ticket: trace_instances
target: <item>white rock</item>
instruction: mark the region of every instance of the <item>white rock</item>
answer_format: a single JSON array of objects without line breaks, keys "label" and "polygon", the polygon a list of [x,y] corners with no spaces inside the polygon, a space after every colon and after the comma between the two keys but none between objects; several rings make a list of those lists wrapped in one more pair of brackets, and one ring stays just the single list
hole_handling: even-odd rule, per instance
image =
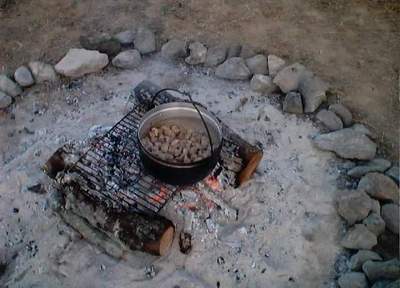
[{"label": "white rock", "polygon": [[321,122],[331,131],[335,131],[343,128],[343,123],[342,121],[334,112],[326,110],[327,109],[322,109],[317,113],[316,118],[317,119]]},{"label": "white rock", "polygon": [[281,58],[274,55],[269,55],[268,58],[268,70],[269,74],[271,77],[275,77],[280,70],[286,65],[286,62]]},{"label": "white rock", "polygon": [[368,230],[364,225],[360,224],[357,224],[348,231],[341,241],[341,245],[346,248],[351,249],[364,249],[368,250],[375,246],[377,243],[377,236]]},{"label": "white rock", "polygon": [[12,101],[12,97],[0,91],[0,109],[4,109],[11,105]]},{"label": "white rock", "polygon": [[333,112],[338,116],[340,117],[346,127],[350,126],[352,123],[352,115],[349,109],[344,106],[345,105],[339,104],[333,104],[329,106],[329,110]]},{"label": "white rock", "polygon": [[298,63],[295,63],[280,70],[275,77],[273,81],[284,93],[288,93],[288,92],[297,90],[299,87],[300,82],[306,70],[306,68],[302,65]]},{"label": "white rock", "polygon": [[137,31],[134,41],[134,45],[137,50],[142,54],[147,54],[156,51],[156,43],[155,36],[154,32],[149,29],[145,27],[140,27]]},{"label": "white rock", "polygon": [[283,102],[283,111],[289,113],[302,114],[303,112],[303,107],[301,93],[293,92],[294,91],[287,93]]},{"label": "white rock", "polygon": [[32,74],[29,69],[25,66],[19,66],[14,73],[14,78],[17,83],[21,86],[24,87],[28,87],[34,84],[34,80]]},{"label": "white rock", "polygon": [[161,54],[163,58],[175,61],[176,60],[183,58],[187,56],[187,45],[185,41],[178,39],[171,39],[161,47]]},{"label": "white rock", "polygon": [[254,92],[264,93],[268,94],[274,92],[277,88],[270,76],[258,74],[253,76],[250,82],[250,86],[251,90],[256,91]]},{"label": "white rock", "polygon": [[133,44],[133,43],[135,36],[135,32],[131,30],[125,30],[127,31],[123,31],[115,35],[114,34],[114,39],[115,39],[122,45],[126,45]]},{"label": "white rock", "polygon": [[29,67],[34,77],[36,83],[50,82],[57,81],[58,79],[57,75],[52,65],[48,64],[38,61],[33,61],[28,64]]},{"label": "white rock", "polygon": [[215,73],[216,76],[223,79],[234,80],[248,80],[251,75],[251,73],[244,61],[243,58],[237,57],[233,57],[228,59],[217,67]]},{"label": "white rock", "polygon": [[55,67],[56,71],[61,74],[65,76],[75,78],[80,77],[86,74],[97,72],[103,69],[108,63],[108,55],[93,50],[79,49],[74,48],[69,50],[67,54],[60,61]]},{"label": "white rock", "polygon": [[208,67],[216,66],[222,63],[226,60],[227,56],[227,51],[228,51],[227,47],[223,45],[218,45],[220,46],[215,46],[208,49],[205,63],[204,65]]},{"label": "white rock", "polygon": [[253,75],[258,74],[264,75],[267,74],[267,57],[263,55],[259,54],[247,59],[246,60],[246,64]]},{"label": "white rock", "polygon": [[119,53],[118,55],[113,58],[112,63],[115,67],[126,69],[133,69],[138,67],[141,63],[141,57],[140,53],[136,50],[132,49],[133,50],[127,50]]},{"label": "white rock", "polygon": [[345,274],[344,274],[338,279],[338,283],[340,288],[368,288],[368,282],[366,277],[363,273],[357,272],[349,272]]},{"label": "white rock", "polygon": [[319,106],[327,99],[326,92],[328,89],[328,85],[322,80],[311,72],[307,71],[303,73],[300,81],[298,87],[299,92],[303,95],[304,113],[311,113],[318,109]]},{"label": "white rock", "polygon": [[190,53],[188,57],[185,60],[186,63],[190,65],[196,65],[204,63],[206,59],[207,53],[207,49],[202,43],[198,42],[194,42],[189,45],[189,49]]},{"label": "white rock", "polygon": [[0,91],[1,91],[8,95],[15,97],[21,94],[22,92],[22,91],[21,87],[5,75],[0,75]]},{"label": "white rock", "polygon": [[377,145],[369,139],[366,135],[362,133],[349,128],[344,129],[324,134],[317,135],[312,141],[319,149],[335,152],[339,156],[343,158],[348,159],[369,160],[374,158],[376,154]]}]

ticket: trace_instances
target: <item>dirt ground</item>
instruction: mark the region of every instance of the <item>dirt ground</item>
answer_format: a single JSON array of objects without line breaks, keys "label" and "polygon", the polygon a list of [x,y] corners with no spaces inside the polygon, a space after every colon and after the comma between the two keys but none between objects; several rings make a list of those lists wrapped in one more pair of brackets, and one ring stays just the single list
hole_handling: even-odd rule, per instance
[{"label": "dirt ground", "polygon": [[399,143],[399,98],[400,20],[400,2],[396,0],[251,0],[247,1],[231,0],[204,0],[200,1],[180,0],[144,0],[140,1],[122,0],[85,1],[69,0],[12,0],[0,13],[0,71],[11,72],[20,64],[35,59],[40,59],[54,63],[62,57],[68,49],[79,45],[78,37],[82,34],[89,34],[104,31],[112,33],[145,24],[155,29],[162,39],[177,37],[201,40],[208,44],[220,42],[232,43],[237,42],[250,44],[260,50],[282,56],[291,61],[300,61],[331,83],[335,93],[356,115],[357,119],[368,124],[379,133],[380,137],[392,159],[398,159]]}]

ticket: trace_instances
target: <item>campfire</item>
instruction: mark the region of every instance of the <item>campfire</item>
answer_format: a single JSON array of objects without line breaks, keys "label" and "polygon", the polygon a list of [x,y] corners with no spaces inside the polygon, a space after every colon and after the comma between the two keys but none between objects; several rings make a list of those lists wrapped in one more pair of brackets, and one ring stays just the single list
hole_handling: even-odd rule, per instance
[{"label": "campfire", "polygon": [[[172,185],[163,182],[144,168],[140,157],[136,135],[140,120],[147,111],[154,94],[159,88],[151,82],[145,81],[137,86],[134,91],[137,100],[133,109],[103,136],[96,138],[85,147],[63,146],[47,162],[45,166],[46,173],[56,181],[58,189],[64,197],[64,208],[58,211],[62,218],[77,230],[81,230],[76,224],[77,216],[93,229],[99,229],[105,236],[114,239],[122,245],[123,249],[140,250],[157,255],[164,255],[168,250],[174,238],[174,223],[159,214],[160,211],[173,196],[184,189],[198,193],[210,209],[216,206],[222,209],[228,218],[237,218],[238,210],[230,206],[219,196],[224,190],[236,188],[248,180],[256,169],[262,157],[262,149],[248,143],[232,131],[229,127],[222,123],[223,135],[223,143],[219,159],[215,167],[205,179],[192,185]],[[174,101],[184,101],[164,91],[154,104],[158,105]],[[187,251],[188,240],[191,236],[186,234],[180,235],[181,251]],[[196,210],[196,203],[180,203],[180,208]]]}]

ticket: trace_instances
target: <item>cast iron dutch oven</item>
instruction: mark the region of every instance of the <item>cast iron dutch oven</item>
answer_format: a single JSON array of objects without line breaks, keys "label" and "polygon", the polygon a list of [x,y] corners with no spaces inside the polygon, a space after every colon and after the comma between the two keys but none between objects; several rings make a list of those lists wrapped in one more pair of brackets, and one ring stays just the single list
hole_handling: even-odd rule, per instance
[{"label": "cast iron dutch oven", "polygon": [[[155,94],[151,102],[151,107],[155,99],[162,91],[171,90],[180,93],[189,97],[191,103],[181,102],[172,102],[159,105],[147,112],[140,121],[137,132],[137,136],[140,157],[146,171],[158,179],[166,183],[176,185],[188,185],[193,184],[205,178],[215,167],[219,159],[223,141],[222,132],[219,122],[213,115],[204,108],[194,102],[189,94],[173,89],[162,89]],[[211,150],[210,156],[199,161],[185,164],[183,163],[172,163],[159,158],[147,151],[142,142],[143,138],[153,126],[159,126],[164,122],[171,123],[175,123],[181,126],[185,127],[185,122],[193,124],[199,129],[205,130],[209,139]]]}]

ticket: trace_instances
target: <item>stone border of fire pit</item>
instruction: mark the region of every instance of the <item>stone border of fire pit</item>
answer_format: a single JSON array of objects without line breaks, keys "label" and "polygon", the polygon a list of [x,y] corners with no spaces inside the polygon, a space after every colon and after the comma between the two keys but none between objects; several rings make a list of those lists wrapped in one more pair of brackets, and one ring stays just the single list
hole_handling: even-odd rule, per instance
[{"label": "stone border of fire pit", "polygon": [[[337,199],[338,214],[346,221],[346,231],[340,244],[350,252],[337,262],[338,281],[339,287],[368,287],[370,282],[375,287],[395,287],[400,284],[400,259],[385,260],[388,256],[396,253],[395,243],[399,233],[399,167],[391,165],[390,161],[376,157],[377,147],[374,141],[376,137],[367,127],[361,124],[353,123],[352,114],[343,104],[326,105],[328,84],[300,63],[287,65],[286,61],[275,55],[265,55],[256,51],[249,46],[233,45],[229,47],[221,45],[208,47],[199,42],[171,39],[161,46],[161,54],[164,61],[177,62],[184,62],[188,65],[203,66],[213,70],[216,77],[227,80],[250,81],[250,88],[261,95],[274,94],[282,96],[282,112],[300,114],[306,113],[318,123],[322,125],[322,130],[327,133],[317,135],[312,138],[314,145],[320,149],[333,152],[341,158],[349,160],[341,169],[341,175],[338,180],[338,188],[342,190]],[[112,65],[120,69],[135,69],[140,68],[143,56],[157,52],[156,34],[145,26],[134,30],[123,31],[113,36],[106,34],[79,37],[82,48],[73,48],[54,66],[36,60],[17,68],[12,77],[0,74],[0,111],[7,112],[23,91],[36,84],[57,82],[61,78],[75,79],[90,73],[98,72],[108,66],[110,57]],[[375,248],[381,255],[370,249]]]}]

